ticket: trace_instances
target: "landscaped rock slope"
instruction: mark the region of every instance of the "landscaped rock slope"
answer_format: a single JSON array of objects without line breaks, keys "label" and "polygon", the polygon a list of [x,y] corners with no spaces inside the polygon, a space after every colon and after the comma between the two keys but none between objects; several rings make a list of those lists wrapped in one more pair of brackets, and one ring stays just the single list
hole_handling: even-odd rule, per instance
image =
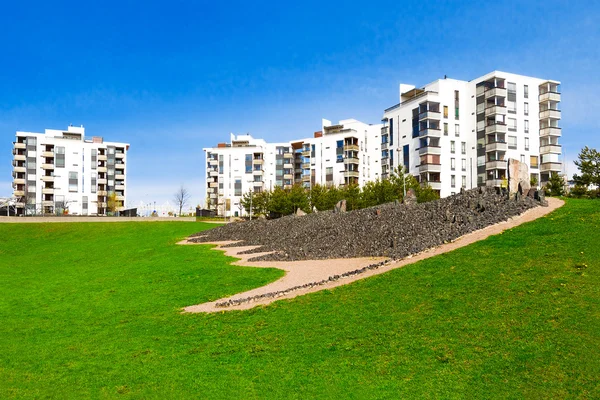
[{"label": "landscaped rock slope", "polygon": [[261,247],[251,252],[275,251],[273,253],[255,258],[255,260],[294,260],[380,256],[399,259],[451,241],[465,234],[508,219],[541,204],[533,199],[525,196],[517,200],[499,194],[492,188],[478,188],[432,202],[412,205],[390,203],[374,207],[344,213],[324,212],[314,213],[303,216],[289,216],[274,220],[255,220],[225,225],[193,235],[189,240],[193,242],[241,241],[236,246],[257,245]]}]

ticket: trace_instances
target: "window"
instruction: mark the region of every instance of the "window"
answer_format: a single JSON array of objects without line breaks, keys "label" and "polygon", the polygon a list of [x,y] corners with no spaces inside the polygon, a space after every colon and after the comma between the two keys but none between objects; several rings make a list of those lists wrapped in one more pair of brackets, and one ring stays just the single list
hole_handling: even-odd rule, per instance
[{"label": "window", "polygon": [[409,151],[409,145],[404,145],[403,148],[403,164],[406,172],[407,171],[409,170],[409,156],[410,158]]},{"label": "window", "polygon": [[524,115],[529,115],[529,103],[525,102],[524,105]]},{"label": "window", "polygon": [[460,134],[460,129],[459,124],[455,124],[455,136],[459,136]]},{"label": "window", "polygon": [[508,118],[508,130],[511,131],[515,132],[517,129],[517,120],[514,118]]},{"label": "window", "polygon": [[463,175],[462,178],[461,186],[462,188],[466,188],[466,176]]},{"label": "window", "polygon": [[332,182],[333,180],[333,167],[326,167],[326,181],[328,182]]},{"label": "window", "polygon": [[55,167],[60,168],[64,168],[65,166],[65,148],[61,146],[57,146],[55,149],[55,158],[56,156],[55,163]]},{"label": "window", "polygon": [[448,106],[443,106],[443,116],[444,118],[448,118]]},{"label": "window", "polygon": [[455,119],[458,120],[459,118],[459,91],[455,91]]},{"label": "window", "polygon": [[76,172],[69,172],[69,192],[77,192],[78,186],[78,173]]},{"label": "window", "polygon": [[450,148],[451,153],[455,153],[455,141],[451,141],[451,150]]},{"label": "window", "polygon": [[525,163],[525,155],[521,154],[520,157],[520,161],[521,163]]},{"label": "window", "polygon": [[97,174],[96,172],[92,172],[91,175],[91,193],[96,193],[97,181]]},{"label": "window", "polygon": [[466,142],[461,142],[461,154],[465,155],[466,153]]},{"label": "window", "polygon": [[234,188],[234,196],[241,196],[242,194],[242,186],[241,179],[235,179]]},{"label": "window", "polygon": [[456,185],[456,182],[455,175],[451,175],[451,186],[453,189]]},{"label": "window", "polygon": [[524,98],[528,98],[529,97],[528,94],[528,85],[524,85]]},{"label": "window", "polygon": [[530,156],[530,168],[538,168],[538,156]]},{"label": "window", "polygon": [[444,135],[447,136],[448,136],[448,123],[444,123],[443,127],[444,131]]},{"label": "window", "polygon": [[528,120],[524,120],[524,133],[529,133],[529,122]]},{"label": "window", "polygon": [[455,158],[451,158],[451,170],[455,170]]},{"label": "window", "polygon": [[524,148],[527,152],[529,149],[529,138],[525,137],[527,138],[524,138],[525,142],[524,144]]},{"label": "window", "polygon": [[508,136],[508,148],[511,149],[517,149],[517,137],[515,136]]},{"label": "window", "polygon": [[253,155],[251,154],[245,154],[245,173],[247,174],[252,173],[252,169]]},{"label": "window", "polygon": [[516,84],[514,83],[508,82],[507,87],[507,108],[509,113],[516,113]]},{"label": "window", "polygon": [[97,166],[97,149],[91,149],[91,168],[92,170],[96,170]]},{"label": "window", "polygon": [[464,158],[462,159],[461,160],[461,169],[462,171],[466,171],[466,159]]}]

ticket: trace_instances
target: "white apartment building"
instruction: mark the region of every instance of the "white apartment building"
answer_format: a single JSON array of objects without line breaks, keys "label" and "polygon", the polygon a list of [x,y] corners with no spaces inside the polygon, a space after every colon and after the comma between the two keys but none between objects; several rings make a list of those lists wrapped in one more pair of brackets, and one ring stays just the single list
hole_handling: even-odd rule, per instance
[{"label": "white apartment building", "polygon": [[380,177],[380,140],[381,124],[369,125],[353,119],[347,119],[334,124],[327,120],[322,120],[322,130],[314,133],[314,137],[281,143],[268,143],[261,139],[256,139],[249,135],[231,135],[229,143],[221,143],[212,148],[205,148],[207,175],[206,179],[207,207],[229,216],[236,215],[246,215],[249,210],[243,210],[240,204],[241,196],[250,191],[272,190],[277,186],[290,190],[296,183],[308,188],[316,184],[329,185],[357,184],[362,186],[366,182]]},{"label": "white apartment building", "polygon": [[421,182],[426,182],[444,198],[462,189],[480,186],[500,186],[507,175],[507,160],[511,158],[527,163],[532,177],[542,184],[548,181],[551,171],[562,171],[561,148],[558,142],[562,130],[557,126],[561,116],[559,108],[560,98],[560,82],[495,71],[471,81],[463,81],[443,78],[420,88],[400,84],[400,103],[385,110],[383,118],[381,153],[382,177],[388,177],[391,169],[401,166]]},{"label": "white apartment building", "polygon": [[46,129],[44,133],[16,132],[16,139],[13,145],[13,196],[16,200],[17,215],[30,214],[54,214],[67,213],[77,215],[106,215],[108,196],[113,191],[116,196],[116,211],[123,211],[126,200],[126,161],[129,143],[104,142],[102,137],[85,138],[85,130],[83,126],[79,127],[70,126],[65,130],[56,130]]}]

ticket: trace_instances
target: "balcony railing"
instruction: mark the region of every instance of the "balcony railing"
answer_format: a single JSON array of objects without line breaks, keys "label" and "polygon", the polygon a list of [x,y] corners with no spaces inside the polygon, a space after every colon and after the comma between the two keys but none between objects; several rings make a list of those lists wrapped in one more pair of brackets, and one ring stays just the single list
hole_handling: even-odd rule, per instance
[{"label": "balcony railing", "polygon": [[562,133],[561,132],[561,128],[557,127],[546,127],[540,129],[540,137],[553,136],[560,137]]},{"label": "balcony railing", "polygon": [[487,161],[486,164],[486,170],[492,170],[499,169],[503,170],[506,169],[507,165],[507,162],[505,161],[498,160],[495,160],[491,161]]},{"label": "balcony railing", "polygon": [[498,141],[496,142],[491,142],[487,144],[486,145],[486,152],[495,151],[507,151],[508,146],[507,143]]},{"label": "balcony railing", "polygon": [[549,144],[547,145],[541,145],[540,148],[540,154],[561,154],[561,145],[555,144]]},{"label": "balcony railing", "polygon": [[441,155],[441,147],[437,146],[427,146],[419,148],[419,155],[425,155],[429,154],[434,155]]},{"label": "balcony railing", "polygon": [[560,119],[561,117],[561,112],[560,110],[552,109],[548,109],[546,110],[540,111],[539,116],[540,119]]},{"label": "balcony railing", "polygon": [[487,134],[502,133],[506,133],[507,131],[507,127],[505,124],[501,123],[494,123],[496,124],[491,124],[486,126],[485,129],[485,133]]},{"label": "balcony railing", "polygon": [[359,151],[359,145],[355,144],[344,144],[343,149],[345,151]]},{"label": "balcony railing", "polygon": [[437,137],[437,138],[441,137],[441,131],[438,127],[438,129],[432,128],[425,128],[427,129],[420,130],[419,133],[419,137]]},{"label": "balcony railing", "polygon": [[539,102],[541,103],[550,101],[559,102],[561,101],[561,97],[560,93],[552,92],[547,92],[539,95]]},{"label": "balcony railing", "polygon": [[504,115],[508,112],[506,106],[494,105],[486,108],[485,109],[485,116],[500,115]]},{"label": "balcony railing", "polygon": [[545,163],[541,163],[541,166],[540,171],[543,172],[560,172],[562,168],[562,163],[558,162],[543,162]]},{"label": "balcony railing", "polygon": [[441,164],[437,163],[424,163],[426,164],[421,164],[418,166],[419,170],[420,173],[425,172],[441,172],[442,168],[441,169]]}]

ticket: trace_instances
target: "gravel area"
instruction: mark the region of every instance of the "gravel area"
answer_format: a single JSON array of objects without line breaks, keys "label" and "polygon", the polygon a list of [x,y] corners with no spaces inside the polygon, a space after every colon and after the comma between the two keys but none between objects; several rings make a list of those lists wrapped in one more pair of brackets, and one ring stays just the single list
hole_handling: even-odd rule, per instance
[{"label": "gravel area", "polygon": [[289,261],[340,258],[377,257],[402,258],[451,241],[470,232],[507,220],[529,209],[539,206],[540,202],[525,196],[515,200],[498,193],[492,188],[478,188],[432,202],[411,205],[390,203],[374,207],[344,213],[322,212],[299,216],[288,216],[274,220],[256,220],[230,224],[193,235],[188,241],[197,243],[227,241],[237,241],[236,246],[256,246],[247,253],[272,252],[268,254],[257,255],[252,261]]},{"label": "gravel area", "polygon": [[[226,255],[239,258],[234,264],[244,266],[263,268],[279,268],[285,271],[285,275],[280,279],[265,286],[214,301],[183,308],[183,312],[220,312],[232,310],[243,310],[266,305],[278,300],[289,299],[302,295],[326,289],[330,289],[414,263],[424,259],[448,252],[486,238],[491,235],[498,234],[505,230],[546,215],[564,204],[562,200],[550,198],[548,207],[535,207],[530,209],[522,214],[507,220],[467,234],[453,241],[398,260],[382,258],[365,258],[289,261],[250,261],[248,251],[253,248],[249,246],[239,247],[233,247],[231,242],[219,242],[216,249],[224,251]],[[192,245],[196,243],[185,240],[179,244]]]}]

